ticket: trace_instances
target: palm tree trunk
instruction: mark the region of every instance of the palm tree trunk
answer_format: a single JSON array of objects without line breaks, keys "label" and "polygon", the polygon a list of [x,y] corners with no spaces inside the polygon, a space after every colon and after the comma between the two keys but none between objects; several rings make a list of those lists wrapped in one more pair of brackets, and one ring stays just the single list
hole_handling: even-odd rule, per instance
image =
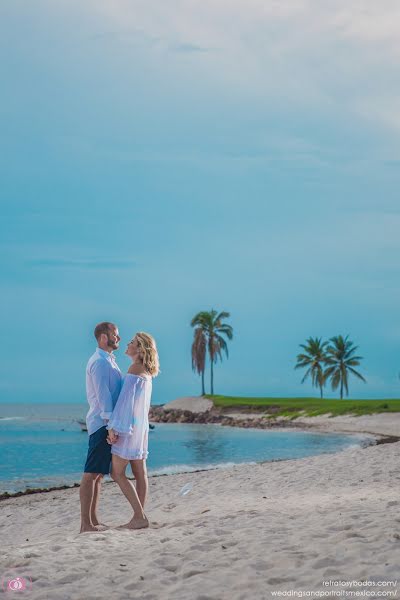
[{"label": "palm tree trunk", "polygon": [[341,379],[340,394],[340,398],[343,399],[343,379]]},{"label": "palm tree trunk", "polygon": [[320,396],[322,400],[323,397],[323,388],[321,384],[320,386]]},{"label": "palm tree trunk", "polygon": [[211,395],[215,394],[214,393],[213,380],[213,361],[211,358]]},{"label": "palm tree trunk", "polygon": [[205,394],[205,390],[204,377],[204,368],[201,373],[202,385],[202,396],[206,395]]}]

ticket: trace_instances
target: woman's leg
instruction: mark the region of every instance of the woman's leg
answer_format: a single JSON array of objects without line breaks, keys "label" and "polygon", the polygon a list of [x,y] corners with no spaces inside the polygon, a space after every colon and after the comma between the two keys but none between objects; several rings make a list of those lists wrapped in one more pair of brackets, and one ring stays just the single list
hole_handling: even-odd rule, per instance
[{"label": "woman's leg", "polygon": [[119,486],[121,490],[133,508],[134,514],[130,522],[123,526],[123,527],[135,529],[139,528],[148,527],[148,521],[144,513],[135,488],[127,478],[125,474],[126,467],[129,461],[120,457],[114,453],[112,456],[112,466],[111,477]]},{"label": "woman's leg", "polygon": [[136,490],[140,501],[143,508],[147,497],[148,487],[148,483],[146,461],[145,459],[130,460],[131,469],[136,481]]}]

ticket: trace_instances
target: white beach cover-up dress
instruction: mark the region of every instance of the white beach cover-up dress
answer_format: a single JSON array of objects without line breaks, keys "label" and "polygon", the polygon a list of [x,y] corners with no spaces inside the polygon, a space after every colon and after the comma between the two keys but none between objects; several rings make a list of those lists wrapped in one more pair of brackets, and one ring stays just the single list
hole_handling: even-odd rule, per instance
[{"label": "white beach cover-up dress", "polygon": [[148,416],[151,400],[152,384],[152,380],[151,376],[144,377],[128,373],[123,379],[122,387],[116,404],[107,425],[107,430],[112,429],[118,433],[118,439],[116,443],[112,445],[111,452],[127,460],[140,459],[146,459],[148,455],[148,439],[149,423]]}]

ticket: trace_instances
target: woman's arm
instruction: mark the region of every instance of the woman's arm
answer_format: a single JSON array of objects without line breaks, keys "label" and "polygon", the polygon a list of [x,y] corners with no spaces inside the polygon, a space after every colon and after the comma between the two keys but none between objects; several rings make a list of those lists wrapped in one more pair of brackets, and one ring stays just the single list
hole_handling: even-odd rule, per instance
[{"label": "woman's arm", "polygon": [[117,442],[118,438],[118,433],[113,430],[114,429],[109,429],[108,432],[107,442],[111,445]]},{"label": "woman's arm", "polygon": [[119,396],[107,426],[107,429],[119,434],[132,434],[133,418],[133,412],[135,397],[140,391],[144,381],[136,377],[126,377]]}]

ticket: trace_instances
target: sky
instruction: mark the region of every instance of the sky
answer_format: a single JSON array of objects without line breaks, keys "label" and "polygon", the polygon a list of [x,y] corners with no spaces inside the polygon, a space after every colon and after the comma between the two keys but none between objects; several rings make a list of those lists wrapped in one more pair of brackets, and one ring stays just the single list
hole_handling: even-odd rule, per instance
[{"label": "sky", "polygon": [[[306,396],[318,393],[293,369],[300,344],[309,336],[348,335],[359,347],[366,384],[350,380],[350,398],[400,398],[400,202],[399,23],[400,5],[395,0],[246,0],[85,0],[3,0],[0,5],[0,156],[0,304],[2,323],[0,402],[85,402],[85,365],[95,346],[93,330],[98,321],[109,320],[118,324],[123,342],[116,356],[122,371],[129,366],[123,349],[136,331],[148,331],[157,339],[162,373],[154,382],[153,402],[159,403],[201,392],[200,380],[191,370],[192,317],[200,310],[228,310],[234,334],[228,359],[215,368],[215,393],[254,396]],[[209,367],[205,378],[209,393]]]}]

